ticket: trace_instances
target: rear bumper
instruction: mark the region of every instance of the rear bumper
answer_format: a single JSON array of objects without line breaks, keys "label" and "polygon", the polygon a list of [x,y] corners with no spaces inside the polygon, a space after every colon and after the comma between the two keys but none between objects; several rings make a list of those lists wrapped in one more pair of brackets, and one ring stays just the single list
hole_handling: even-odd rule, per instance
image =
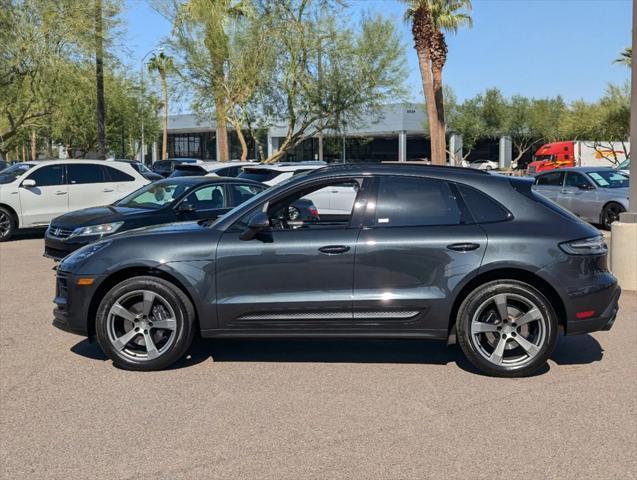
[{"label": "rear bumper", "polygon": [[616,319],[619,309],[619,299],[621,295],[621,289],[616,283],[613,289],[609,301],[605,302],[605,308],[601,309],[601,314],[591,318],[585,319],[569,318],[567,322],[566,335],[574,335],[599,331],[607,331],[611,329]]}]

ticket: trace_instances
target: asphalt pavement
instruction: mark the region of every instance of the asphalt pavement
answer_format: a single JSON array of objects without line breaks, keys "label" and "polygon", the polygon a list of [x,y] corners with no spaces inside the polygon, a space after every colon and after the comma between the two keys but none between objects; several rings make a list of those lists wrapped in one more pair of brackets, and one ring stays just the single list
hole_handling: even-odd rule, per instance
[{"label": "asphalt pavement", "polygon": [[43,239],[37,234],[0,245],[0,478],[5,479],[409,479],[624,479],[637,478],[637,295],[623,294],[620,315],[611,331],[561,339],[547,367],[534,377],[523,379],[497,379],[474,372],[457,347],[446,347],[443,343],[419,341],[196,341],[188,358],[169,371],[146,373],[128,372],[114,368],[94,343],[51,327],[54,287],[53,261],[41,257]]}]

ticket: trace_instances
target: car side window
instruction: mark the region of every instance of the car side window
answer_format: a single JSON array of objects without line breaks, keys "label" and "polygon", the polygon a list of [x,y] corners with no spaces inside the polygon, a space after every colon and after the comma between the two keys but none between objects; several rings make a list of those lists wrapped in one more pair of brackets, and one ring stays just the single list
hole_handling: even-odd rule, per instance
[{"label": "car side window", "polygon": [[252,185],[230,184],[226,186],[231,192],[231,196],[232,200],[228,204],[229,207],[233,207],[238,205],[248,200],[259,193],[263,191],[264,189],[258,186]]},{"label": "car side window", "polygon": [[106,177],[105,172],[100,165],[90,164],[67,164],[69,183],[72,184],[86,184],[103,183],[109,181]]},{"label": "car side window", "polygon": [[564,172],[553,172],[545,174],[536,177],[535,184],[539,186],[552,186],[561,187],[563,183],[564,177]]},{"label": "car side window", "polygon": [[579,173],[575,172],[567,172],[565,182],[565,187],[580,187],[586,185],[591,185],[588,181],[584,176]]},{"label": "car side window", "polygon": [[37,187],[60,185],[64,184],[64,174],[65,166],[61,164],[53,165],[45,166],[36,170],[27,177],[27,178],[35,181]]},{"label": "car side window", "polygon": [[110,181],[115,182],[128,182],[133,181],[136,179],[130,175],[126,174],[126,173],[112,167],[104,166],[107,172]]},{"label": "car side window", "polygon": [[461,224],[461,212],[456,199],[448,183],[440,180],[414,177],[380,177],[378,196],[373,226],[384,227],[454,225]]},{"label": "car side window", "polygon": [[513,216],[507,210],[492,198],[474,188],[461,184],[456,185],[473,219],[477,223],[489,223],[509,220]]},{"label": "car side window", "polygon": [[203,210],[220,209],[226,207],[225,194],[223,185],[208,185],[197,190],[189,194],[184,201],[194,206],[196,210]]}]

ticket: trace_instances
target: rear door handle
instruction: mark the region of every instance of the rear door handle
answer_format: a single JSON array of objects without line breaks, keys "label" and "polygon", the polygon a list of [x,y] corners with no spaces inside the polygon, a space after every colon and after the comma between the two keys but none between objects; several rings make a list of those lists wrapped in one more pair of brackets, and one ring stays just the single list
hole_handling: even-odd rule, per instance
[{"label": "rear door handle", "polygon": [[58,195],[64,195],[68,193],[64,191],[63,191],[56,191],[55,194]]},{"label": "rear door handle", "polygon": [[447,246],[447,248],[454,251],[458,251],[462,252],[471,251],[478,249],[480,245],[476,243],[455,243]]},{"label": "rear door handle", "polygon": [[114,190],[115,189],[110,189],[106,188],[102,190],[104,191],[102,192],[113,192]]},{"label": "rear door handle", "polygon": [[345,253],[349,251],[350,247],[349,246],[341,245],[330,245],[328,246],[320,247],[318,250],[322,253],[324,253],[330,255]]}]

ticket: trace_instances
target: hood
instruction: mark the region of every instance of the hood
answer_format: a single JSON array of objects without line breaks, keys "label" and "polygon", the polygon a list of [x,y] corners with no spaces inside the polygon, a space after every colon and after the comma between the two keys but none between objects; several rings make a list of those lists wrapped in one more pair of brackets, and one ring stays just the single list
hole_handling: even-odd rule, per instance
[{"label": "hood", "polygon": [[147,209],[142,209],[112,206],[101,206],[83,209],[71,212],[55,218],[51,223],[57,226],[71,228],[82,226],[98,225],[100,224],[121,221],[134,218],[138,216],[144,216],[151,212]]},{"label": "hood", "polygon": [[145,227],[143,227],[115,234],[110,237],[114,239],[117,238],[154,235],[173,234],[196,233],[210,230],[210,228],[200,224],[205,222],[203,221],[189,221],[185,222],[176,222]]}]

